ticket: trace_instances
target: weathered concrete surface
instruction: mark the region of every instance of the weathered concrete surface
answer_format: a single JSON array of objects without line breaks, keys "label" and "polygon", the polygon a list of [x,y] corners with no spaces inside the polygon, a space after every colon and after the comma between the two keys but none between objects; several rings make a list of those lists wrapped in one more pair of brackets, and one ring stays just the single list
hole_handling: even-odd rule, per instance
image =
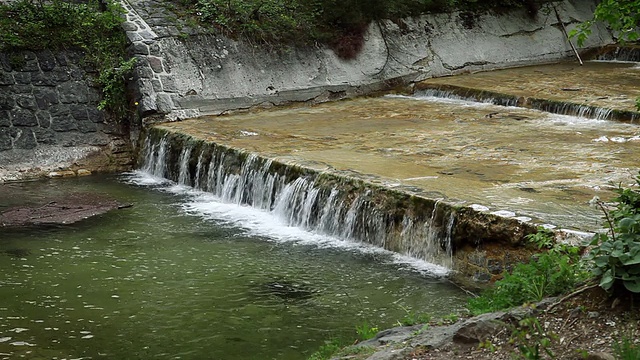
[{"label": "weathered concrete surface", "polygon": [[[191,117],[199,113],[218,113],[255,106],[269,106],[295,101],[323,101],[353,96],[439,76],[554,61],[570,56],[571,50],[554,14],[542,11],[535,20],[525,15],[524,11],[502,15],[486,14],[479,16],[471,29],[458,13],[425,16],[404,20],[402,27],[390,21],[370,25],[362,51],[355,60],[341,60],[330,49],[323,48],[277,52],[240,42],[221,36],[205,34],[202,29],[185,27],[176,20],[168,6],[162,1],[131,0],[127,5],[129,12],[125,28],[132,43],[131,52],[140,59],[136,79],[138,91],[139,112],[146,116],[156,113],[165,114],[171,119]],[[564,1],[558,5],[560,15],[568,29],[591,17],[596,1]],[[597,47],[614,42],[609,32],[595,26],[593,35],[587,41],[585,48]]]},{"label": "weathered concrete surface", "polygon": [[640,129],[635,125],[547,114],[537,111],[479,104],[428,101],[424,99],[405,97],[383,97],[353,100],[308,107],[298,107],[230,116],[201,118],[165,124],[161,127],[235,148],[257,153],[268,157],[357,177],[392,188],[407,189],[432,199],[445,199],[449,202],[469,206],[482,210],[541,223],[549,223],[572,229],[594,230],[599,228],[600,212],[588,204],[592,196],[609,199],[611,183],[633,183],[632,176],[637,170],[637,147],[640,142]]},{"label": "weathered concrete surface", "polygon": [[77,193],[75,194],[70,194],[61,199],[49,202],[40,206],[32,207],[18,207],[10,209],[0,213],[0,228],[21,227],[35,225],[68,225],[113,210],[131,206],[118,203],[117,201],[94,194],[85,194]]},{"label": "weathered concrete surface", "polygon": [[575,62],[507,69],[483,73],[468,74],[452,77],[430,79],[417,84],[416,89],[442,88],[447,89],[457,88],[471,94],[485,92],[499,93],[519,98],[519,104],[526,106],[531,102],[527,99],[539,99],[552,101],[557,103],[572,104],[615,110],[619,112],[636,113],[640,117],[635,105],[636,98],[640,97],[640,63],[613,63],[589,61],[582,66]]}]

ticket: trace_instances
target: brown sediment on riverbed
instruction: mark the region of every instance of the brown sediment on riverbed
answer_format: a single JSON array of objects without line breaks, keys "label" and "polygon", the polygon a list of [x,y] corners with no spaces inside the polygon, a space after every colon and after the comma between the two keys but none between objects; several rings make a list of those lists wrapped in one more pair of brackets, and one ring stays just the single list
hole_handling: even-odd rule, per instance
[{"label": "brown sediment on riverbed", "polygon": [[53,200],[39,206],[19,207],[15,207],[0,213],[0,227],[8,228],[13,227],[35,226],[44,225],[66,225],[78,222],[87,218],[103,214],[111,210],[124,208],[132,206],[129,204],[122,204],[116,201],[97,194],[83,193],[75,193],[62,198]]}]

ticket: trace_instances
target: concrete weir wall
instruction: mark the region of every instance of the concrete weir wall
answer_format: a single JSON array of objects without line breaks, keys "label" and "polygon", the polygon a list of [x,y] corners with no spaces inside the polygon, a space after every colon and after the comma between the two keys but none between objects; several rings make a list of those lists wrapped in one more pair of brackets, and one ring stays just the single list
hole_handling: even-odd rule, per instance
[{"label": "concrete weir wall", "polygon": [[[139,58],[136,83],[139,112],[143,117],[158,114],[172,120],[259,106],[270,106],[296,101],[325,101],[364,94],[434,77],[554,61],[572,56],[572,51],[553,10],[543,8],[534,20],[522,10],[504,14],[482,14],[470,21],[459,13],[422,16],[403,20],[401,26],[396,22],[384,21],[370,25],[362,52],[353,60],[342,60],[325,47],[302,50],[273,51],[211,34],[176,22],[170,11],[164,8],[160,0],[130,0],[124,3],[129,12],[124,26],[131,43],[130,52]],[[569,0],[556,4],[560,17],[569,30],[580,22],[591,18],[597,1]],[[599,47],[613,42],[611,34],[597,25],[583,48]]]}]

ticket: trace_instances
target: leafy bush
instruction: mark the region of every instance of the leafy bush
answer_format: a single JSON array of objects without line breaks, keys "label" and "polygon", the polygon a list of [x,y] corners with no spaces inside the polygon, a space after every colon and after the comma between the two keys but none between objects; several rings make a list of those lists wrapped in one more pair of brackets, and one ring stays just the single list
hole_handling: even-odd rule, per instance
[{"label": "leafy bush", "polygon": [[309,356],[308,360],[328,360],[344,346],[337,340],[334,339],[332,340],[325,341],[325,344],[321,346],[318,350]]},{"label": "leafy bush", "polygon": [[380,331],[378,327],[374,325],[370,325],[367,321],[363,324],[358,326],[356,326],[356,331],[360,340],[368,340],[374,338],[379,331]]},{"label": "leafy bush", "polygon": [[[593,260],[593,274],[600,278],[600,286],[606,290],[611,290],[614,285],[621,284],[629,291],[633,293],[640,293],[640,190],[619,187],[616,191],[618,196],[614,199],[617,203],[616,209],[607,212],[601,204],[610,228],[608,233],[597,234],[590,244],[595,247],[590,251],[588,258]],[[640,174],[636,178],[637,183],[640,187]]]},{"label": "leafy bush", "polygon": [[551,359],[555,359],[556,357],[550,348],[553,341],[559,337],[555,334],[545,332],[538,320],[534,317],[528,317],[518,322],[518,326],[513,331],[509,342],[516,344],[519,354],[514,354],[516,359],[539,360],[543,359],[543,353],[546,353]]},{"label": "leafy bush", "polygon": [[96,68],[99,73],[98,83],[102,86],[104,93],[102,106],[117,118],[123,117],[126,109],[124,75],[125,70],[130,70],[132,64],[125,61],[126,37],[120,26],[124,11],[115,1],[107,0],[101,4],[96,0],[86,3],[58,0],[16,0],[0,6],[0,51],[13,52],[17,50],[37,50],[44,49],[57,50],[73,48],[84,50],[85,56],[84,60]]},{"label": "leafy bush", "polygon": [[400,326],[411,326],[419,324],[424,324],[428,323],[432,320],[432,316],[427,313],[415,312],[408,309],[404,307],[401,308],[406,312],[402,319],[398,320],[397,323]]},{"label": "leafy bush", "polygon": [[[520,305],[528,302],[539,301],[546,297],[561,294],[587,278],[587,273],[582,270],[582,265],[580,261],[579,249],[570,246],[557,244],[551,247],[548,251],[535,255],[529,263],[518,264],[511,273],[505,272],[502,279],[496,282],[493,288],[487,289],[479,296],[468,301],[468,308],[474,315],[501,310]],[[536,240],[536,244],[548,244],[551,240],[551,234],[542,228],[536,235],[528,238]]]}]

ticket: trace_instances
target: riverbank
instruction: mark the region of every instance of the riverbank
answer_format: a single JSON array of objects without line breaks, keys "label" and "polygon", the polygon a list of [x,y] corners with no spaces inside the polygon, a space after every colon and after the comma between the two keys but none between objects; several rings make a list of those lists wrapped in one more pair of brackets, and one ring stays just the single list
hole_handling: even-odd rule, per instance
[{"label": "riverbank", "polygon": [[[442,320],[435,320],[427,324],[395,328],[381,332],[373,339],[342,350],[343,355],[331,359],[408,360],[438,360],[459,359],[504,360],[517,358],[530,359],[589,359],[593,360],[630,359],[634,357],[619,357],[624,350],[615,348],[627,342],[637,350],[640,343],[638,336],[640,318],[629,295],[611,296],[598,287],[586,286],[576,293],[562,298],[549,298],[540,303],[527,305],[504,312],[492,313],[461,320],[453,324],[441,325]],[[536,347],[540,357],[533,357]],[[627,353],[634,351],[627,349]]]}]

